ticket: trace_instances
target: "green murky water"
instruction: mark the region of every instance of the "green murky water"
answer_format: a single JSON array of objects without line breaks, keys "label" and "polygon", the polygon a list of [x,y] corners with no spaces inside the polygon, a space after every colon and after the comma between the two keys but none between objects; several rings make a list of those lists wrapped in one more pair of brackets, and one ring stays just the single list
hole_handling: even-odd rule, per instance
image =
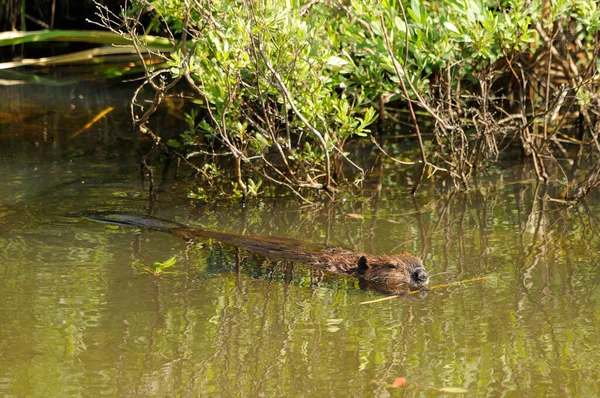
[{"label": "green murky water", "polygon": [[[378,396],[438,396],[446,389],[464,390],[470,396],[600,396],[597,370],[600,363],[600,288],[598,220],[600,197],[594,196],[574,209],[561,209],[539,199],[545,188],[531,183],[474,189],[469,195],[449,195],[427,186],[414,201],[404,187],[411,175],[399,174],[388,164],[371,179],[374,187],[381,181],[383,189],[321,207],[307,207],[285,199],[254,202],[244,209],[225,202],[211,205],[183,198],[186,187],[172,168],[161,174],[157,197],[151,202],[139,178],[138,162],[148,145],[131,134],[127,104],[130,88],[110,89],[102,85],[86,84],[55,88],[0,88],[0,396]],[[226,231],[291,237],[378,253],[413,252],[423,258],[435,285],[484,276],[491,279],[431,291],[425,296],[360,305],[381,295],[360,290],[355,279],[318,275],[305,266],[273,263],[211,242],[188,243],[166,234],[114,228],[65,216],[69,213],[93,208],[144,212],[151,204],[157,216]],[[134,265],[166,260],[175,255],[178,263],[160,278],[140,271]],[[69,137],[108,105],[117,108],[92,128],[74,138]],[[517,168],[506,172],[505,181],[526,180],[530,175]],[[407,387],[396,388],[391,385],[398,377],[406,377]],[[175,128],[168,118],[161,121],[164,129]]]}]

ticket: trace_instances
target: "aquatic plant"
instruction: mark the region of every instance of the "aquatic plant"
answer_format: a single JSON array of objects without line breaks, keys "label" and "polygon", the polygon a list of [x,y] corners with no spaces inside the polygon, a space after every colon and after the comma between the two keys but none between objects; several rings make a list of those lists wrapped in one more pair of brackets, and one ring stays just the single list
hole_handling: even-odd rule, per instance
[{"label": "aquatic plant", "polygon": [[141,271],[149,273],[155,276],[158,276],[166,274],[176,274],[178,273],[165,270],[173,266],[174,266],[177,260],[175,256],[174,256],[163,262],[155,262],[149,266],[138,262],[134,264],[134,268],[135,268]]}]

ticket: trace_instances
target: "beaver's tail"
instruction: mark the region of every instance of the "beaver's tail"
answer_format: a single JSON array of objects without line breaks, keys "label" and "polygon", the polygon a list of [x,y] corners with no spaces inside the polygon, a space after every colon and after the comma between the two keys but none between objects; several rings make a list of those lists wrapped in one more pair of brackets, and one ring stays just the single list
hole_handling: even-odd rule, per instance
[{"label": "beaver's tail", "polygon": [[112,212],[89,212],[81,214],[83,217],[90,220],[109,224],[113,225],[142,228],[164,232],[173,233],[185,227],[183,224],[149,216],[125,214]]}]

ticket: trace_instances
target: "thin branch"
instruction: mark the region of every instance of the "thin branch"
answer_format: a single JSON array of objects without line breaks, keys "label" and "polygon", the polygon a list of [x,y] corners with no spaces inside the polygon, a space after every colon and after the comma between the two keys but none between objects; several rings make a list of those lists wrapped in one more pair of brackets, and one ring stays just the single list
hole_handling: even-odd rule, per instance
[{"label": "thin branch", "polygon": [[331,170],[329,153],[326,142],[321,132],[314,127],[312,125],[297,108],[290,93],[287,89],[281,77],[273,67],[260,47],[260,43],[256,47],[264,62],[267,68],[278,83],[277,86],[278,90],[282,93],[294,113],[302,122],[318,139],[323,149],[326,160],[326,180],[324,184],[322,184],[322,189],[329,190],[331,189]]},{"label": "thin branch", "polygon": [[[384,19],[382,14],[380,17],[380,22],[385,40],[387,52],[392,60],[396,74],[400,82],[403,93],[407,101],[410,113],[418,139],[419,147],[421,156],[422,166],[420,175],[411,192],[414,195],[420,186],[422,180],[425,172],[425,167],[427,163],[427,160],[420,129],[410,98],[409,94],[405,85],[403,76],[407,76],[407,72],[405,68],[402,73],[401,73],[399,64],[394,55],[391,46]],[[408,25],[402,2],[399,2],[404,17],[406,29],[406,35],[408,38]],[[406,65],[406,60],[404,62]]]}]

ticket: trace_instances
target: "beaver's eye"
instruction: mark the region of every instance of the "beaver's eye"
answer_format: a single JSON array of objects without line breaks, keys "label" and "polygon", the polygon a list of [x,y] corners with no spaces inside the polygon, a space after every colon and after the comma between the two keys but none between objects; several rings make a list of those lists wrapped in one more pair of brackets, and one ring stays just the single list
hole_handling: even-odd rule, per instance
[{"label": "beaver's eye", "polygon": [[396,269],[399,267],[395,264],[391,263],[387,265],[389,266],[388,267],[392,269]]}]

